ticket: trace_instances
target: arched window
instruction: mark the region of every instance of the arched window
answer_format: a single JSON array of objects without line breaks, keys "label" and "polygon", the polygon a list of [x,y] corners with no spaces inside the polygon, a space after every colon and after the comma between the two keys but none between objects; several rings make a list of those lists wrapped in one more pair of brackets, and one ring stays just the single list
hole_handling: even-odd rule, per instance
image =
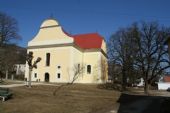
[{"label": "arched window", "polygon": [[87,65],[87,74],[91,74],[91,65]]},{"label": "arched window", "polygon": [[47,82],[49,82],[50,78],[49,72],[48,74],[46,71],[44,81]]},{"label": "arched window", "polygon": [[46,66],[50,66],[50,53],[47,53],[46,56]]},{"label": "arched window", "polygon": [[34,78],[37,78],[37,73],[34,73]]},{"label": "arched window", "polygon": [[58,80],[59,78],[60,80],[61,75],[59,72],[57,75]]}]

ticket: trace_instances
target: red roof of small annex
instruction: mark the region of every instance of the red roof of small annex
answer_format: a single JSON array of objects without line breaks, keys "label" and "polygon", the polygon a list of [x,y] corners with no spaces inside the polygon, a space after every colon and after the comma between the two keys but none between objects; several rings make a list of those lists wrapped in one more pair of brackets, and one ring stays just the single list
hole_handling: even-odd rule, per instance
[{"label": "red roof of small annex", "polygon": [[73,35],[67,32],[62,28],[62,31],[67,35],[73,38],[74,38],[74,43],[78,46],[83,49],[97,49],[101,48],[102,44],[102,42],[104,39],[102,36],[97,33],[93,33],[83,34]]},{"label": "red roof of small annex", "polygon": [[164,82],[170,82],[170,76],[164,76],[163,78]]},{"label": "red roof of small annex", "polygon": [[74,39],[74,43],[81,48],[86,49],[96,49],[101,48],[102,44],[103,39],[104,40],[102,36],[101,36],[97,33],[90,33],[88,34],[81,34],[72,36]]}]

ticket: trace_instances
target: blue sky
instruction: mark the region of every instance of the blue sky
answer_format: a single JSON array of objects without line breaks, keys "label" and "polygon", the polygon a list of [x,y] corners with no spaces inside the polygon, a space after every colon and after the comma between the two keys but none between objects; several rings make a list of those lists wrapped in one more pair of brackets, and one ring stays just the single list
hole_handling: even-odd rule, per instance
[{"label": "blue sky", "polygon": [[58,20],[61,26],[68,32],[72,34],[81,34],[88,33],[97,32],[101,35],[107,39],[115,32],[120,28],[128,26],[134,22],[145,21],[157,21],[160,25],[170,26],[170,0],[0,0],[0,12],[4,12],[13,17],[18,21],[19,29],[19,34],[22,36],[22,40],[17,42],[21,46],[26,47],[29,40],[31,40],[37,33],[42,22],[46,19],[53,15],[54,18]]}]

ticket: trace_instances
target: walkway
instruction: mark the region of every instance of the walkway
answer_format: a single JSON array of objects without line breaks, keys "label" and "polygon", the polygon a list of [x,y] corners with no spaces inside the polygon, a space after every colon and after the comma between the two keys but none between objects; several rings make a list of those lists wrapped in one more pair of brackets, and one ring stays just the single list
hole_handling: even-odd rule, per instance
[{"label": "walkway", "polygon": [[[4,85],[0,85],[0,87],[7,88],[17,87],[26,86],[26,84],[24,83],[19,83],[21,84],[16,84]],[[57,84],[52,84],[39,82],[37,83],[34,82],[30,84],[33,86],[36,85],[44,85],[57,86],[61,86]]]}]

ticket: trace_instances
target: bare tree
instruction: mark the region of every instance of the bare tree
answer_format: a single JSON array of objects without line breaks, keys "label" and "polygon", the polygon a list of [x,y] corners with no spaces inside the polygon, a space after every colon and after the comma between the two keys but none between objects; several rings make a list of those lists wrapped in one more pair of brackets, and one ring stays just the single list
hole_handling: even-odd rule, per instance
[{"label": "bare tree", "polygon": [[145,83],[144,90],[146,94],[148,94],[149,86],[152,83],[161,75],[163,71],[170,67],[170,65],[167,46],[166,47],[165,42],[170,33],[170,32],[169,28],[166,28],[158,25],[157,23],[153,22],[150,23],[142,22],[138,24],[137,23],[133,24],[129,27],[124,29],[119,30],[118,32],[111,37],[109,44],[109,55],[111,62],[112,60],[114,61],[122,66],[122,80],[123,84],[126,84],[127,80],[127,76],[131,75],[130,76],[133,78],[137,76],[131,76],[133,75],[138,74],[138,76],[143,78]]},{"label": "bare tree", "polygon": [[10,44],[12,40],[17,40],[21,38],[18,33],[18,30],[17,21],[13,18],[4,13],[0,12],[0,70],[3,74],[5,69],[6,71],[6,75],[8,75],[8,71],[14,66],[12,66],[15,61],[16,61],[16,57],[14,52],[17,52],[13,49],[15,49],[15,46]]},{"label": "bare tree", "polygon": [[[85,69],[85,66],[82,64],[78,64],[80,63],[76,64],[72,67],[71,71],[73,72],[73,76],[71,82],[69,82],[65,84],[58,86],[53,92],[54,97],[55,96],[57,91],[63,87],[70,85],[71,85],[77,80],[78,80],[79,77],[80,79],[81,75],[82,77]],[[70,74],[69,76],[71,76]]]},{"label": "bare tree", "polygon": [[100,67],[101,65],[100,70],[97,71],[101,71],[101,79],[103,82],[107,82],[106,81],[108,78],[107,79],[108,75],[107,77],[108,73],[108,66],[107,59],[106,59],[102,57],[101,59],[101,63]]},{"label": "bare tree", "polygon": [[31,88],[31,77],[33,68],[37,68],[37,63],[41,61],[41,59],[39,56],[33,63],[33,59],[34,55],[33,57],[33,52],[30,51],[27,55],[26,58],[27,63],[29,67],[29,82],[28,80],[29,84],[28,82],[28,87]]},{"label": "bare tree", "polygon": [[85,66],[82,64],[75,64],[72,69],[73,71],[73,78],[71,82],[67,84],[73,84],[81,75],[82,77],[84,72]]},{"label": "bare tree", "polygon": [[135,60],[136,60],[135,65],[138,69],[140,69],[142,77],[143,77],[145,83],[144,90],[146,94],[148,94],[149,86],[152,83],[159,77],[164,70],[170,67],[170,64],[168,52],[167,45],[165,45],[165,42],[170,33],[170,32],[169,28],[167,28],[160,26],[155,22],[148,23],[144,22],[141,23],[141,24],[137,26],[139,35],[138,34],[137,40],[138,52],[137,52]]},{"label": "bare tree", "polygon": [[8,79],[9,72],[10,74],[13,70],[14,66],[14,64],[17,62],[18,58],[16,47],[15,45],[9,45],[5,47],[5,51],[4,51],[2,56],[0,57],[4,58],[1,60],[3,60],[1,64],[4,69],[2,70],[6,72],[5,73],[6,77],[4,78]]},{"label": "bare tree", "polygon": [[120,29],[119,31],[112,35],[113,36],[109,39],[108,46],[108,50],[109,62],[113,62],[116,64],[114,65],[119,65],[121,67],[122,83],[122,90],[126,90],[127,82],[127,77],[133,75],[133,64],[134,60],[133,58],[135,54],[136,50],[136,44],[134,40],[135,40],[134,36],[136,35],[136,31],[135,33],[133,27],[129,27],[129,28]]},{"label": "bare tree", "polygon": [[118,83],[120,83],[122,79],[121,76],[121,66],[117,64],[114,62],[110,62],[112,61],[108,62],[108,72],[109,78],[112,82],[113,84]]},{"label": "bare tree", "polygon": [[4,74],[5,74],[6,77],[4,78],[8,79],[8,75],[12,73],[14,70],[13,71],[14,67],[14,64],[18,63],[19,59],[20,60],[17,50],[18,52],[17,47],[15,44],[9,44],[7,45],[2,46],[4,47],[0,47],[1,48],[2,48],[0,52],[1,56],[0,57],[0,71]]},{"label": "bare tree", "polygon": [[0,84],[2,81],[3,73],[0,71]]},{"label": "bare tree", "polygon": [[2,46],[4,44],[8,43],[12,40],[20,39],[21,38],[19,34],[18,35],[18,30],[17,21],[13,18],[4,13],[0,12],[0,46]]}]

